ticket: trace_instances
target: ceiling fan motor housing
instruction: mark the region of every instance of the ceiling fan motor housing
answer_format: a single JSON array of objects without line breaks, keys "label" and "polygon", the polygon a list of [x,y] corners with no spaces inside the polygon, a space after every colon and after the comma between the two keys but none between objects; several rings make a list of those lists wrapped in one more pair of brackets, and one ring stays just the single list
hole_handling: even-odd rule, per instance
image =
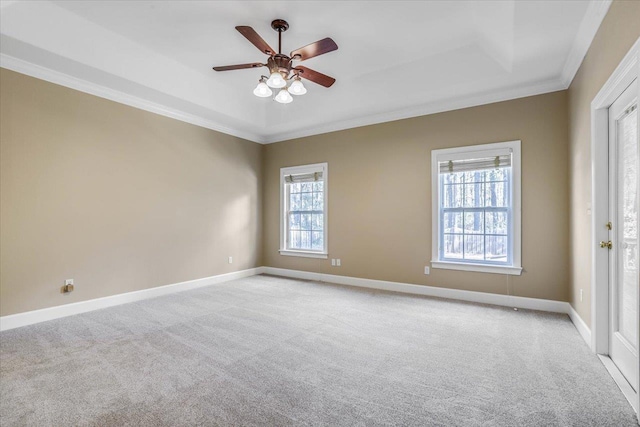
[{"label": "ceiling fan motor housing", "polygon": [[276,54],[268,58],[267,65],[271,73],[275,72],[279,72],[288,76],[291,70],[292,65],[291,62],[291,58],[285,55],[281,54]]}]

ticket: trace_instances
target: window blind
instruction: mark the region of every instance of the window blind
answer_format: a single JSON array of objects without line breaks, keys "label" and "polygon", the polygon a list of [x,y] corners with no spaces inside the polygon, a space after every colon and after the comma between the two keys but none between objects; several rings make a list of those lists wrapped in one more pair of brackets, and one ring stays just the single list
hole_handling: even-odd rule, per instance
[{"label": "window blind", "polygon": [[509,167],[511,166],[511,154],[505,154],[492,157],[488,157],[473,159],[465,159],[444,161],[438,163],[440,175],[441,174],[470,171],[497,169]]},{"label": "window blind", "polygon": [[311,182],[320,181],[323,177],[323,172],[318,172],[299,174],[295,174],[285,175],[284,179],[286,183],[292,183]]}]

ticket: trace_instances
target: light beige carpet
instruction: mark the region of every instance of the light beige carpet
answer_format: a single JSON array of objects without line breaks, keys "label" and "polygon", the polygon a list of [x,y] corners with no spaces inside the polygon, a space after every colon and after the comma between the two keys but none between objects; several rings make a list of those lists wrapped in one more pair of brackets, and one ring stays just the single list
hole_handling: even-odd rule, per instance
[{"label": "light beige carpet", "polygon": [[271,425],[560,426],[636,426],[636,416],[596,356],[589,351],[567,316],[388,293],[266,276],[250,278],[89,313],[4,332],[0,336],[0,416],[2,427],[22,425],[45,426],[87,425],[104,426]]}]

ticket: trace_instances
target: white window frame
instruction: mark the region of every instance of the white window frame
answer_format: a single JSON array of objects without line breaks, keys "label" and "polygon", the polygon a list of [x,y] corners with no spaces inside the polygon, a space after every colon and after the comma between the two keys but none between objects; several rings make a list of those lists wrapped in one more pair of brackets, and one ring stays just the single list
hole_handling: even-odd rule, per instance
[{"label": "white window frame", "polygon": [[[521,260],[521,140],[452,148],[432,150],[431,159],[432,191],[432,259],[431,264],[433,268],[503,274],[514,275],[520,275],[522,271]],[[511,208],[509,238],[511,253],[508,257],[512,261],[510,265],[498,265],[475,262],[440,260],[441,234],[440,208],[441,202],[439,162],[451,160],[453,156],[457,159],[490,157],[492,151],[510,149],[512,153],[511,180],[510,191]]]},{"label": "white window frame", "polygon": [[[280,249],[279,251],[280,255],[289,256],[326,259],[328,258],[328,163],[319,163],[314,164],[280,168]],[[323,200],[324,211],[323,218],[324,248],[322,251],[310,250],[296,250],[287,248],[288,223],[288,195],[285,180],[285,176],[299,174],[314,173],[317,172],[322,172],[323,188]]]}]

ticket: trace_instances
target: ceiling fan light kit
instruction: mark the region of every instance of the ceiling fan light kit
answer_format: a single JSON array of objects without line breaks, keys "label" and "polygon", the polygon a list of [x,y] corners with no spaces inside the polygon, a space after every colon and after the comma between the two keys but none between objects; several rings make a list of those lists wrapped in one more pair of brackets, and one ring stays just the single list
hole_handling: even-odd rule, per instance
[{"label": "ceiling fan light kit", "polygon": [[281,88],[277,96],[275,97],[275,101],[276,101],[283,104],[287,104],[293,101],[293,99],[291,95],[286,88]]},{"label": "ceiling fan light kit", "polygon": [[294,95],[303,95],[307,93],[307,89],[304,86],[299,77],[296,77],[289,87],[289,92]]},{"label": "ceiling fan light kit", "polygon": [[281,53],[282,33],[289,28],[289,24],[280,18],[271,22],[272,28],[278,32],[278,44],[279,48],[277,53],[249,26],[237,26],[236,29],[262,52],[270,56],[266,64],[260,63],[251,63],[228,66],[212,67],[216,71],[225,71],[263,67],[267,67],[270,73],[269,77],[262,75],[253,93],[258,97],[266,98],[272,96],[274,92],[270,89],[279,89],[273,100],[285,104],[293,101],[292,94],[298,96],[306,94],[307,90],[301,80],[303,78],[328,88],[334,84],[336,79],[302,66],[295,66],[292,61],[301,61],[339,49],[337,45],[331,38],[326,38],[293,51],[288,56]]},{"label": "ceiling fan light kit", "polygon": [[267,97],[272,96],[273,92],[265,82],[264,77],[262,78],[261,78],[257,86],[254,90],[253,92],[255,96],[262,97]]},{"label": "ceiling fan light kit", "polygon": [[285,87],[287,83],[285,79],[282,74],[281,75],[279,71],[276,71],[272,72],[268,80],[267,81],[267,85],[273,88],[281,88]]}]

